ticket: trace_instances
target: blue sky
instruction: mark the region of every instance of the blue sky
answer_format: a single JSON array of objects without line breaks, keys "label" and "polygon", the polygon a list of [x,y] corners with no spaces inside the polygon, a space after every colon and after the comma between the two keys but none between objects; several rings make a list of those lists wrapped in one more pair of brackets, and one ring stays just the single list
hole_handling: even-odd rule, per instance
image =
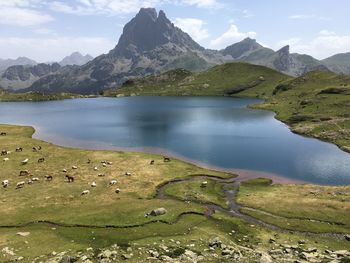
[{"label": "blue sky", "polygon": [[209,48],[220,49],[239,41],[248,36],[256,39],[259,43],[276,50],[289,43],[292,52],[307,53],[321,59],[340,52],[350,52],[350,20],[348,12],[350,8],[350,0],[295,0],[291,1],[271,0],[167,0],[0,0],[1,17],[0,22],[0,58],[14,58],[20,56],[26,56],[41,62],[56,61],[73,52],[89,53],[94,56],[107,52],[115,46],[122,31],[123,25],[129,21],[138,11],[142,7],[153,7],[164,10],[170,20],[187,32],[204,47]]}]

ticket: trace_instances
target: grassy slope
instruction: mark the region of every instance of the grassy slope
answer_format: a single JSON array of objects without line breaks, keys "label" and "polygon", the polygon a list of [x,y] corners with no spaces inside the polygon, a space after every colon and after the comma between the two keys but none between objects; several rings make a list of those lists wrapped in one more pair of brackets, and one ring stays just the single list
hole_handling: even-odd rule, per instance
[{"label": "grassy slope", "polygon": [[[0,188],[0,225],[16,225],[38,220],[47,220],[67,224],[80,224],[97,226],[110,225],[121,226],[138,224],[160,219],[172,223],[181,212],[204,212],[205,208],[199,204],[168,200],[156,200],[152,198],[156,186],[166,181],[195,174],[206,174],[228,178],[229,174],[206,170],[174,159],[169,163],[163,163],[162,157],[154,154],[80,150],[60,147],[30,138],[34,129],[27,127],[0,125],[0,131],[9,134],[0,138],[1,149],[12,151],[7,157],[11,160],[0,162],[0,180],[9,179],[11,184],[8,189]],[[230,218],[216,212],[214,221],[199,215],[187,215],[182,217],[179,222],[173,225],[158,223],[136,228],[120,229],[105,228],[54,227],[47,225],[35,225],[16,228],[0,228],[0,249],[6,246],[15,248],[17,255],[25,256],[25,263],[37,256],[57,251],[63,251],[69,249],[73,251],[84,250],[88,247],[101,248],[117,243],[121,245],[137,244],[142,247],[163,240],[167,244],[174,246],[173,239],[181,241],[181,244],[188,245],[190,239],[199,251],[206,249],[208,240],[217,236],[224,240],[245,245],[256,245],[263,249],[269,248],[268,239],[276,233],[261,227],[253,227],[237,218]],[[279,234],[280,243],[306,239],[309,245],[321,248],[329,247],[333,249],[347,248],[346,242],[324,238],[316,238],[301,236],[294,234]],[[209,183],[207,191],[201,190],[200,198],[222,204],[221,186]],[[27,168],[35,177],[39,177],[41,181],[32,185],[25,185],[24,189],[14,190],[16,182],[29,179],[18,177],[19,171]],[[166,207],[168,214],[156,218],[145,218],[144,214],[157,207]],[[198,190],[198,183],[195,179],[195,184],[188,184],[182,189],[169,189],[174,195],[182,197],[183,190],[193,192]],[[114,194],[115,187],[107,187],[110,179],[117,179],[121,194]],[[70,184],[64,181],[64,167],[69,174],[75,176],[76,181]],[[53,182],[44,182],[43,178],[45,174],[54,175]],[[105,167],[101,166],[102,159],[112,161],[113,165]],[[30,235],[24,238],[15,234],[20,231],[29,231]],[[43,149],[39,152],[32,152],[32,147],[40,145]],[[24,158],[29,158],[29,163],[23,167],[20,163]],[[91,195],[81,196],[81,192],[88,188]],[[23,152],[18,153],[14,152],[15,147],[24,147]],[[97,181],[97,189],[90,188],[91,181]],[[0,262],[10,259],[0,253]],[[145,258],[143,254],[134,258],[135,262]],[[45,157],[45,163],[38,163],[37,158]],[[333,209],[334,215],[341,214],[341,210]],[[233,228],[237,232],[233,235],[227,235]],[[155,159],[155,165],[148,165],[151,159]],[[127,171],[133,172],[130,177],[123,174]],[[105,177],[98,177],[97,173],[106,173]],[[72,165],[78,166],[78,170],[71,170]],[[98,166],[98,171],[94,171],[94,166]],[[88,159],[92,160],[90,164],[86,163]],[[246,241],[244,236],[249,236]]]},{"label": "grassy slope", "polygon": [[337,187],[308,185],[271,185],[267,182],[262,180],[252,180],[241,184],[236,201],[243,206],[261,210],[268,213],[263,213],[250,209],[243,209],[243,212],[275,225],[285,228],[303,231],[307,229],[313,232],[327,232],[350,233],[350,186]]},{"label": "grassy slope", "polygon": [[46,101],[55,100],[70,99],[82,97],[82,96],[76,94],[62,93],[55,94],[51,94],[35,93],[37,92],[31,93],[10,93],[4,90],[0,87],[0,102],[25,101]]},{"label": "grassy slope", "polygon": [[272,90],[272,88],[282,81],[291,78],[287,76],[268,68],[244,63],[230,63],[228,64],[216,66],[205,72],[197,73],[191,73],[182,69],[175,70],[156,76],[152,76],[134,80],[128,85],[124,85],[121,89],[106,91],[105,96],[117,96],[123,95],[127,96],[134,95],[151,95],[180,96],[184,95],[191,96],[221,96],[225,95],[226,91],[236,87],[248,85],[255,81],[259,81],[260,77],[264,78],[258,86],[250,90],[250,96],[264,96]]},{"label": "grassy slope", "polygon": [[277,118],[288,124],[293,131],[306,135],[311,136],[335,143],[344,150],[350,151],[350,77],[338,75],[330,72],[312,72],[300,77],[286,82],[277,88],[275,96],[270,96],[263,104],[255,106],[256,108],[272,110],[277,113]]}]

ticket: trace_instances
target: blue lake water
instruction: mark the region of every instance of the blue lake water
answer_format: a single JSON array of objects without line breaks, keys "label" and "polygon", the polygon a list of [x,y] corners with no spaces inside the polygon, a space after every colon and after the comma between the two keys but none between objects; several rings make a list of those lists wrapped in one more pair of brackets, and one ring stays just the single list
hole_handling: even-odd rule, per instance
[{"label": "blue lake water", "polygon": [[0,123],[31,125],[38,129],[38,136],[49,141],[66,145],[85,147],[96,146],[132,148],[157,148],[216,167],[254,170],[277,174],[286,177],[321,184],[350,184],[350,154],[341,151],[334,145],[311,138],[307,138],[291,133],[286,125],[274,119],[274,113],[266,111],[248,109],[246,105],[258,102],[257,100],[219,97],[129,97],[127,98],[109,98],[81,99],[45,102],[22,102],[0,103]]}]

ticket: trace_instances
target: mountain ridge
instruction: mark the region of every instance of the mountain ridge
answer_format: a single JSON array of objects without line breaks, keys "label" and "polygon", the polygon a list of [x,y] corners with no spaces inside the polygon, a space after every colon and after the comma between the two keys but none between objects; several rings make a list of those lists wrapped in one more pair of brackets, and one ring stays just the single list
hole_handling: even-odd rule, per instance
[{"label": "mountain ridge", "polygon": [[[161,9],[158,14],[155,8],[142,8],[137,15],[126,24],[116,46],[106,54],[100,55],[88,63],[81,66],[64,66],[54,73],[42,77],[22,91],[57,92],[70,92],[86,94],[94,94],[101,93],[104,89],[118,88],[128,79],[161,73],[176,68],[182,68],[192,71],[202,71],[219,64],[238,61],[265,66],[293,76],[299,76],[314,70],[330,70],[324,63],[310,56],[290,52],[288,45],[277,51],[264,47],[254,39],[247,38],[222,50],[212,50],[206,49],[197,43],[187,34],[173,24]],[[331,68],[336,71],[336,66]]]}]

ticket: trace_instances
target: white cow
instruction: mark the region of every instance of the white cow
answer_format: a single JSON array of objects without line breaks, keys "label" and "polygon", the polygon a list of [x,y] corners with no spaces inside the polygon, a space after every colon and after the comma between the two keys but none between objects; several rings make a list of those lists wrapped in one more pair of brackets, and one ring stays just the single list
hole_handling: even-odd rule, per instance
[{"label": "white cow", "polygon": [[80,194],[83,195],[87,195],[91,192],[89,190],[85,190]]},{"label": "white cow", "polygon": [[37,181],[41,180],[40,179],[36,177],[34,177],[31,179],[33,182]]},{"label": "white cow", "polygon": [[20,181],[22,182],[18,182],[16,185],[16,189],[23,188],[25,184],[25,181]]},{"label": "white cow", "polygon": [[26,159],[21,162],[22,164],[23,165],[27,164],[29,160],[28,158]]},{"label": "white cow", "polygon": [[96,187],[97,186],[96,182],[92,182],[91,185],[91,187]]},{"label": "white cow", "polygon": [[2,185],[5,189],[9,184],[9,180],[3,180],[2,183]]},{"label": "white cow", "polygon": [[111,186],[116,185],[117,184],[117,180],[111,180],[109,184]]}]

